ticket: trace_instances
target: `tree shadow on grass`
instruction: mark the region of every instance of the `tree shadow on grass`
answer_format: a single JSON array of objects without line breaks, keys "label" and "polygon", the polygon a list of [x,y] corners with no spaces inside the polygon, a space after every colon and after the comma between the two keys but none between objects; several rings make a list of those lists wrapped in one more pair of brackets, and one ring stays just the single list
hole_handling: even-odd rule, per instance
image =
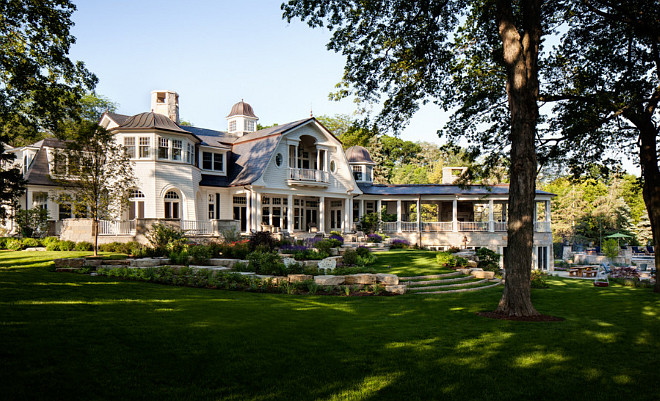
[{"label": "tree shadow on grass", "polygon": [[[36,282],[85,282],[118,280],[69,274],[12,272],[0,274],[0,281],[15,281],[22,290],[13,289],[1,296],[6,303],[0,309],[0,336],[6,340],[1,357],[7,363],[0,376],[8,391],[19,399],[288,399],[424,400],[433,399],[622,399],[657,399],[656,375],[660,321],[656,312],[660,306],[658,298],[637,289],[610,287],[611,291],[594,291],[586,284],[551,279],[551,289],[533,291],[534,303],[540,312],[565,317],[565,322],[537,323],[498,321],[475,316],[477,311],[494,309],[502,289],[451,295],[354,298],[265,294],[183,288],[144,283],[124,282],[110,286],[57,286],[52,292],[40,292]],[[110,302],[82,304],[20,304],[19,300],[59,301],[73,299]],[[137,299],[143,302],[121,302],[121,299]]]}]

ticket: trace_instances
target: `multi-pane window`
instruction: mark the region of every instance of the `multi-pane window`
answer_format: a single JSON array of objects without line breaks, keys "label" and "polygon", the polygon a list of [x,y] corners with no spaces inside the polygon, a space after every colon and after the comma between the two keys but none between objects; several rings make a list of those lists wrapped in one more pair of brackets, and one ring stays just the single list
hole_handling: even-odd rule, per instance
[{"label": "multi-pane window", "polygon": [[365,180],[368,181],[372,181],[373,166],[366,166],[366,175]]},{"label": "multi-pane window", "polygon": [[150,138],[148,137],[140,137],[139,140],[139,157],[142,158],[150,158]]},{"label": "multi-pane window", "polygon": [[209,194],[208,197],[208,218],[211,220],[215,219],[215,194]]},{"label": "multi-pane window", "polygon": [[126,153],[129,158],[135,158],[136,156],[135,137],[125,137],[124,140],[124,146]]},{"label": "multi-pane window", "polygon": [[355,180],[358,181],[362,181],[362,166],[358,166],[352,166],[353,175]]},{"label": "multi-pane window", "polygon": [[192,164],[193,160],[194,160],[193,157],[194,148],[189,142],[187,145],[186,161],[188,164]]},{"label": "multi-pane window", "polygon": [[169,140],[166,138],[162,138],[161,136],[158,141],[159,144],[158,149],[158,158],[161,159],[168,159],[169,153]]},{"label": "multi-pane window", "polygon": [[231,132],[235,132],[236,130],[237,125],[236,121],[231,121],[229,124],[229,131]]},{"label": "multi-pane window", "polygon": [[179,161],[181,160],[182,154],[182,141],[180,140],[172,140],[172,160]]},{"label": "multi-pane window", "polygon": [[223,165],[223,154],[219,153],[203,152],[202,155],[202,168],[205,170],[222,171],[224,170]]},{"label": "multi-pane window", "polygon": [[164,217],[167,219],[179,219],[179,196],[175,191],[170,191],[165,194],[164,199]]},{"label": "multi-pane window", "polygon": [[255,129],[255,125],[254,121],[246,121],[246,131],[254,131]]},{"label": "multi-pane window", "polygon": [[58,217],[59,220],[62,220],[67,219],[72,217],[72,208],[70,204],[59,204]]},{"label": "multi-pane window", "polygon": [[40,209],[47,210],[47,206],[48,194],[44,192],[35,192],[33,196],[33,206],[36,208]]},{"label": "multi-pane window", "polygon": [[213,159],[213,169],[216,171],[223,171],[223,154],[215,153],[214,152]]}]

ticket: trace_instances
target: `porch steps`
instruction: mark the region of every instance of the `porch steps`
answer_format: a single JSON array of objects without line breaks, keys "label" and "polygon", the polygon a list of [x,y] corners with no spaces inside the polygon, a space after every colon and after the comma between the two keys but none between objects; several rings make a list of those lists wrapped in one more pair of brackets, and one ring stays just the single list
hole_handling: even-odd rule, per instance
[{"label": "porch steps", "polygon": [[401,281],[409,281],[427,279],[442,279],[452,277],[457,277],[463,275],[461,272],[451,272],[453,273],[448,273],[433,275],[416,276],[408,277],[399,277],[400,282]]},{"label": "porch steps", "polygon": [[430,290],[440,290],[449,288],[466,287],[473,286],[477,284],[481,284],[487,282],[487,279],[479,279],[481,280],[458,283],[453,284],[433,285],[417,287],[408,287],[408,292],[414,292]]},{"label": "porch steps", "polygon": [[414,292],[414,294],[440,294],[457,293],[464,292],[477,291],[498,286],[502,284],[502,282],[498,280],[498,282],[489,285],[474,287],[465,288],[449,290],[445,291],[430,291],[418,292]]},{"label": "porch steps", "polygon": [[407,288],[407,292],[414,294],[438,294],[474,291],[492,287],[501,283],[500,280],[493,280],[476,278],[471,275],[467,275],[459,272],[422,276],[400,277],[400,283],[405,284]]}]

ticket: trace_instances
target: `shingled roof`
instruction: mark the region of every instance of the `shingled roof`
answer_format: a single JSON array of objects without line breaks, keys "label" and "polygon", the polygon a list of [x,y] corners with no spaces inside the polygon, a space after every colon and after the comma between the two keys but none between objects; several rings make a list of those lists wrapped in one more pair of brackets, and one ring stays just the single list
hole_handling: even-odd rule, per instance
[{"label": "shingled roof", "polygon": [[169,118],[160,114],[152,112],[144,112],[146,113],[141,113],[128,118],[118,127],[112,129],[156,129],[187,134],[190,133],[180,127],[173,121]]}]

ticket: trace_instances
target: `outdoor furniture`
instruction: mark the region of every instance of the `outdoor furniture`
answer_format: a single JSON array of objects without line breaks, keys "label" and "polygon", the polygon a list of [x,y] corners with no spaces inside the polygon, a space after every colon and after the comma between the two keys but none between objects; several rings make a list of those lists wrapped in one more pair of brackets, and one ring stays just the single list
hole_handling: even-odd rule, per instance
[{"label": "outdoor furniture", "polygon": [[593,270],[588,270],[584,272],[584,275],[587,277],[596,277],[597,271]]},{"label": "outdoor furniture", "polygon": [[569,272],[569,276],[576,276],[578,272],[578,269],[570,269]]},{"label": "outdoor furniture", "polygon": [[573,268],[577,270],[577,277],[583,277],[584,275],[584,271],[589,268],[586,266],[577,266]]},{"label": "outdoor furniture", "polygon": [[598,268],[596,278],[594,281],[593,285],[597,287],[608,287],[609,285],[608,272],[608,266],[604,264]]}]

